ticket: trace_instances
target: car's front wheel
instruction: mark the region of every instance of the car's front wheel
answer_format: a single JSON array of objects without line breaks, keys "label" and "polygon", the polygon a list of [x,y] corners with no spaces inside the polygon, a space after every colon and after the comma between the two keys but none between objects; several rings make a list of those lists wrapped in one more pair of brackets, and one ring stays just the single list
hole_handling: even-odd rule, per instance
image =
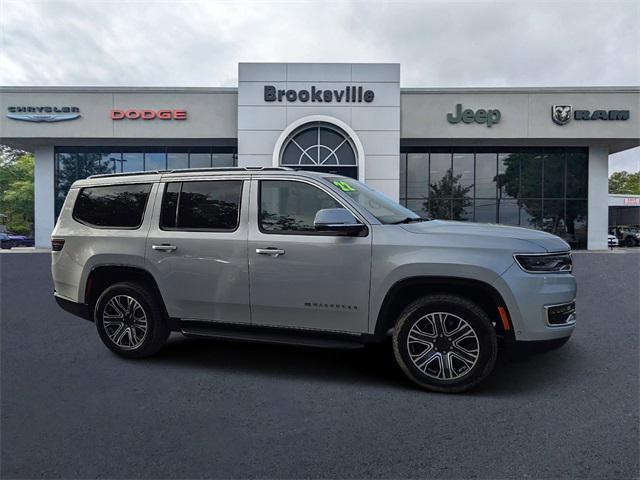
[{"label": "car's front wheel", "polygon": [[393,347],[396,360],[406,375],[419,386],[434,391],[452,393],[465,391],[477,385],[491,373],[495,364],[497,355],[497,340],[495,331],[486,313],[475,303],[457,295],[440,294],[422,297],[406,307],[397,320],[393,337]]},{"label": "car's front wheel", "polygon": [[124,282],[115,284],[109,287],[101,294],[96,303],[94,313],[94,318],[99,335],[104,344],[110,349],[121,356],[129,358],[142,358],[152,355],[158,351],[165,342],[170,332],[167,326],[164,311],[155,295],[146,286],[136,283]]}]

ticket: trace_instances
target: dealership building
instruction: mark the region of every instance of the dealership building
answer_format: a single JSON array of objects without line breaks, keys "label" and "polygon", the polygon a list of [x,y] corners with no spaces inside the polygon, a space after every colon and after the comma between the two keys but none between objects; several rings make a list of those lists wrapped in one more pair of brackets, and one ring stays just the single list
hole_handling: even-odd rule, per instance
[{"label": "dealership building", "polygon": [[401,68],[399,64],[299,63],[240,63],[237,88],[80,87],[0,87],[0,143],[35,153],[35,233],[37,246],[49,246],[51,232],[69,186],[76,179],[102,173],[191,168],[281,166],[339,173],[359,179],[426,217],[505,224],[545,230],[561,236],[575,248],[604,249],[608,246],[608,155],[640,145],[640,87],[546,88],[400,88]]}]

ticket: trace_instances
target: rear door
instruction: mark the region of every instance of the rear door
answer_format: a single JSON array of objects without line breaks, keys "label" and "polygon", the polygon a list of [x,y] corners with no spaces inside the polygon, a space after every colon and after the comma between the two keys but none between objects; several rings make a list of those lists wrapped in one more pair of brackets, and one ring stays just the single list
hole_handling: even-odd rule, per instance
[{"label": "rear door", "polygon": [[255,176],[251,187],[251,211],[249,221],[249,256],[252,320],[252,324],[358,333],[367,332],[372,236],[370,228],[365,236],[351,237],[315,231],[313,221],[317,211],[324,208],[340,208],[346,206],[329,188],[303,178],[289,176],[268,178]]},{"label": "rear door", "polygon": [[250,322],[248,265],[247,250],[247,211],[250,182],[241,176],[202,179],[197,177],[169,180],[160,183],[150,231],[147,242],[146,257],[148,266],[158,283],[170,316],[189,320],[216,321],[245,324]]}]

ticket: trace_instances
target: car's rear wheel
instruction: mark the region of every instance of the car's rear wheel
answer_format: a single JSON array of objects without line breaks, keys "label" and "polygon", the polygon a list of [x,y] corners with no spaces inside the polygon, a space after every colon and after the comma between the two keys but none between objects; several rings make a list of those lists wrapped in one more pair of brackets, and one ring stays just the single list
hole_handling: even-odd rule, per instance
[{"label": "car's rear wheel", "polygon": [[421,297],[407,306],[398,319],[395,328],[393,339],[394,352],[396,360],[406,375],[420,387],[434,391],[452,393],[468,390],[483,381],[492,372],[497,356],[497,340],[495,331],[486,313],[476,304],[460,296],[444,294]]},{"label": "car's rear wheel", "polygon": [[124,357],[131,358],[142,358],[152,355],[158,351],[165,342],[170,332],[166,324],[166,316],[155,294],[143,285],[136,283],[124,282],[115,284],[109,287],[101,294],[96,303],[94,313],[94,318],[99,335],[105,345],[114,352]]},{"label": "car's rear wheel", "polygon": [[625,246],[628,247],[634,247],[636,244],[635,240],[633,238],[629,237],[628,236],[625,240]]}]

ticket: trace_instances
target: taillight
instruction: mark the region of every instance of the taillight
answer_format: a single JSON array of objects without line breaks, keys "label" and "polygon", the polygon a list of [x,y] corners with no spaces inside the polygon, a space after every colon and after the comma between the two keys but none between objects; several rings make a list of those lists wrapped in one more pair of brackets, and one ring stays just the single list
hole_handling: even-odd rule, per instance
[{"label": "taillight", "polygon": [[52,239],[51,241],[51,245],[52,251],[60,251],[63,249],[65,241],[64,239]]}]

